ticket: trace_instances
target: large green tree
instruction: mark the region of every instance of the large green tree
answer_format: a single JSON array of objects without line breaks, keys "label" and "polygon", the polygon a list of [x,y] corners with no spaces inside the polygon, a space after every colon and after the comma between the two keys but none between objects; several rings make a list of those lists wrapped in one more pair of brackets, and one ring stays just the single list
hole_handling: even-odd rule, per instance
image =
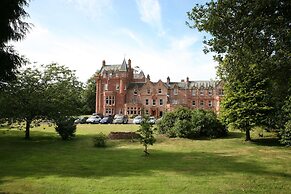
[{"label": "large green tree", "polygon": [[10,80],[14,78],[17,71],[17,68],[24,64],[27,61],[21,56],[20,56],[11,44],[8,43],[11,41],[18,41],[23,39],[28,31],[30,26],[30,25],[22,19],[29,17],[23,7],[28,5],[28,0],[1,0],[0,3],[0,68],[0,84],[6,81]]},{"label": "large green tree", "polygon": [[86,84],[86,88],[84,90],[83,97],[84,105],[83,110],[85,114],[91,114],[95,112],[96,100],[96,81],[95,74],[87,80]]},{"label": "large green tree", "polygon": [[0,94],[0,107],[2,107],[0,118],[7,118],[20,121],[25,121],[26,125],[25,136],[26,140],[30,138],[30,130],[31,124],[34,119],[49,119],[55,121],[74,115],[79,114],[81,109],[81,102],[82,84],[77,79],[73,71],[66,67],[55,64],[45,65],[42,69],[28,68],[16,74],[17,78],[16,79],[1,87]]},{"label": "large green tree", "polygon": [[240,0],[219,0],[210,2],[203,5],[197,5],[188,13],[189,21],[188,25],[201,31],[206,31],[212,35],[209,39],[205,39],[205,52],[216,52],[215,58],[219,63],[218,70],[218,74],[225,84],[225,98],[223,104],[223,113],[226,117],[226,121],[246,131],[246,140],[250,140],[249,131],[254,125],[268,125],[274,127],[281,127],[284,123],[284,116],[281,110],[284,103],[288,96],[288,84],[291,74],[291,70],[290,66],[291,62],[291,25],[291,2],[284,0],[260,0],[256,1]]}]

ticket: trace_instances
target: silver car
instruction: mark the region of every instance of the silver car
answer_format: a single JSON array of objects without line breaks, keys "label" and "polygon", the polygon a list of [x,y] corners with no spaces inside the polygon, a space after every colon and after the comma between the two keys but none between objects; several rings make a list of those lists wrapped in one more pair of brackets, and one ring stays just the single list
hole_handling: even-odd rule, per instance
[{"label": "silver car", "polygon": [[113,120],[113,124],[124,124],[128,123],[128,119],[127,115],[123,115],[117,114],[119,115],[115,115]]},{"label": "silver car", "polygon": [[141,124],[142,120],[143,120],[142,117],[143,116],[138,115],[140,116],[136,116],[133,120],[133,123],[136,124]]},{"label": "silver car", "polygon": [[89,117],[86,121],[86,123],[94,124],[98,124],[100,122],[101,118],[98,116],[93,116]]}]

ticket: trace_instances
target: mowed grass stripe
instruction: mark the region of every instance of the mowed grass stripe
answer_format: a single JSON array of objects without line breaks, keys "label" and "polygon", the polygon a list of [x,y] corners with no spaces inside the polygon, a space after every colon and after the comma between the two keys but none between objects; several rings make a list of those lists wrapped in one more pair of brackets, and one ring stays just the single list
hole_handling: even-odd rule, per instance
[{"label": "mowed grass stripe", "polygon": [[60,139],[51,126],[33,128],[31,134],[32,140],[25,142],[23,131],[3,129],[0,130],[0,192],[9,193],[289,193],[291,189],[290,183],[291,179],[291,148],[276,146],[264,146],[260,144],[243,142],[243,134],[236,132],[231,133],[228,138],[207,140],[170,139],[161,135],[157,135],[157,143],[149,148],[150,157],[144,157],[142,145],[137,141],[126,140],[108,141],[108,148],[94,148],[92,139],[94,135],[101,132],[108,134],[112,131],[136,131],[139,127],[135,125],[78,125],[77,136],[74,140],[66,142]]}]

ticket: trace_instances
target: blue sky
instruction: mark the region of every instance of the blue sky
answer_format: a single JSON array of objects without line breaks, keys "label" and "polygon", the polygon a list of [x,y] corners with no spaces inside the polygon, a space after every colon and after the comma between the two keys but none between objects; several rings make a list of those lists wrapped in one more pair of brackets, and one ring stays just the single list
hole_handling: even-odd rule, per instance
[{"label": "blue sky", "polygon": [[67,66],[75,70],[78,77],[84,82],[100,68],[103,60],[108,64],[121,64],[124,58],[132,60],[132,65],[141,67],[145,74],[151,75],[151,80],[156,81],[161,80],[166,82],[166,77],[170,75],[171,81],[179,81],[188,77],[192,80],[207,80],[216,78],[215,69],[216,63],[212,59],[212,55],[203,53],[203,45],[202,43],[204,34],[189,28],[184,24],[187,19],[186,12],[190,10],[196,3],[204,3],[204,0],[100,0],[32,0],[26,10],[31,17],[27,20],[34,25],[29,33],[23,41],[14,43],[19,52],[38,64],[47,64],[54,62]]}]

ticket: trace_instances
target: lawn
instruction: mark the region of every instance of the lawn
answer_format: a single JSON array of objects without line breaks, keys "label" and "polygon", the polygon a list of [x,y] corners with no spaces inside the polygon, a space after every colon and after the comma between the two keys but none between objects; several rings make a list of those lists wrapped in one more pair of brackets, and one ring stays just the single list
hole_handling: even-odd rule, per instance
[{"label": "lawn", "polygon": [[30,141],[23,140],[24,132],[13,129],[9,130],[5,128],[0,129],[0,193],[135,193],[249,193],[291,193],[291,149],[279,146],[269,139],[249,143],[244,141],[243,133],[233,131],[228,138],[220,139],[204,140],[170,139],[158,134],[156,144],[150,147],[150,157],[143,157],[143,149],[139,142],[127,140],[109,141],[107,148],[94,148],[92,140],[93,136],[100,132],[107,134],[111,131],[135,131],[139,127],[135,125],[84,125],[78,126],[76,139],[66,142],[61,140],[51,127],[40,127],[32,129]]}]

